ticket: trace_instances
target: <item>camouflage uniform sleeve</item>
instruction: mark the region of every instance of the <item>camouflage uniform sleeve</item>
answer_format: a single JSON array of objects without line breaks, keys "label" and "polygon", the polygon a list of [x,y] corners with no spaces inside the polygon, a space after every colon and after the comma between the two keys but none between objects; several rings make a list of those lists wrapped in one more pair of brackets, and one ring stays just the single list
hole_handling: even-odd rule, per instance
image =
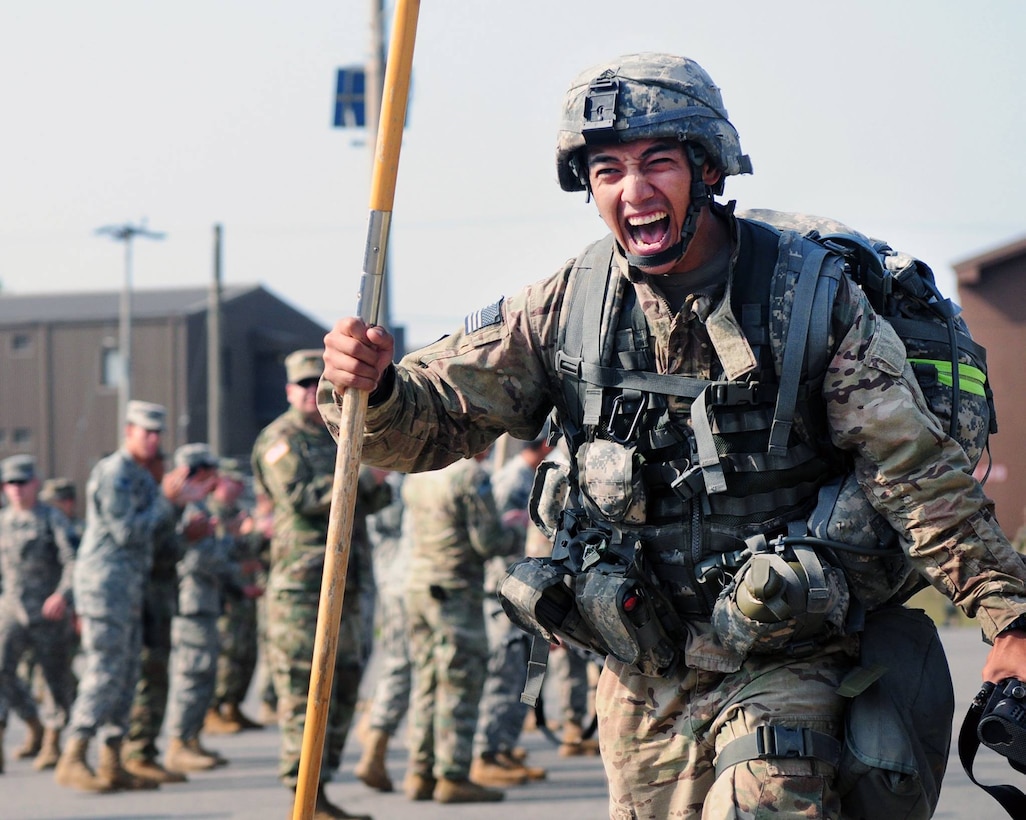
[{"label": "camouflage uniform sleeve", "polygon": [[[459,459],[481,452],[504,431],[524,440],[536,436],[554,403],[555,379],[553,361],[557,343],[558,317],[571,268],[570,263],[559,272],[498,303],[497,320],[477,326],[470,317],[461,329],[430,346],[410,354],[397,365],[394,390],[382,404],[368,409],[363,454],[364,462],[405,472],[439,469]],[[339,399],[325,380],[320,386],[318,398],[321,413],[333,435],[338,439]]]},{"label": "camouflage uniform sleeve", "polygon": [[824,380],[824,395],[832,438],[837,447],[854,452],[856,476],[873,505],[895,528],[913,566],[961,609],[978,620],[988,641],[1026,610],[1026,574],[1023,563],[997,525],[992,503],[972,475],[969,463],[959,444],[947,436],[928,406],[906,360],[905,346],[890,325],[878,317],[855,287],[840,290],[837,310],[851,318]]},{"label": "camouflage uniform sleeve", "polygon": [[484,558],[510,555],[517,551],[522,542],[516,531],[503,525],[491,488],[490,478],[484,469],[468,471],[466,484],[460,492],[466,528],[471,546],[475,552]]},{"label": "camouflage uniform sleeve", "polygon": [[331,498],[333,474],[315,473],[308,458],[304,457],[304,448],[300,435],[289,435],[287,430],[280,430],[277,435],[268,437],[259,452],[254,454],[254,461],[259,460],[261,488],[278,505],[287,505],[296,514],[307,517],[324,516],[328,514]]},{"label": "camouflage uniform sleeve", "polygon": [[72,531],[72,524],[62,512],[55,508],[48,508],[49,522],[57,552],[58,560],[61,565],[61,577],[54,592],[62,595],[69,604],[73,604],[73,583],[76,549]]}]

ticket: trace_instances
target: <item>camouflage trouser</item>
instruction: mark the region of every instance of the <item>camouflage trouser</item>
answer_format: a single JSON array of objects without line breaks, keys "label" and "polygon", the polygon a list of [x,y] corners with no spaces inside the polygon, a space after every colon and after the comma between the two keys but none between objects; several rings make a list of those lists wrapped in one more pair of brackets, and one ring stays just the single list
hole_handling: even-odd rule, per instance
[{"label": "camouflage trouser", "polygon": [[547,718],[558,714],[563,722],[571,722],[583,725],[588,721],[590,684],[587,670],[592,658],[582,650],[568,646],[557,646],[549,656],[547,674],[557,685],[560,699],[558,710],[546,708]]},{"label": "camouflage trouser", "polygon": [[841,802],[834,786],[835,768],[812,758],[773,758],[740,762],[715,777],[715,757],[734,739],[749,735],[761,724],[805,727],[837,737],[842,729],[844,701],[835,691],[852,663],[847,653],[836,651],[795,660],[779,655],[747,660],[738,672],[726,674],[684,669],[683,677],[657,678],[644,676],[614,659],[607,660],[596,694],[602,755],[610,791],[610,817],[616,820],[691,818],[710,820],[777,818],[839,818]]},{"label": "camouflage trouser", "polygon": [[530,636],[510,621],[496,597],[492,595],[484,599],[484,616],[489,648],[487,674],[479,706],[480,713],[475,736],[475,753],[479,755],[513,750],[518,742],[527,712],[527,705],[521,702],[520,697],[526,683],[531,643]]},{"label": "camouflage trouser", "polygon": [[5,723],[10,707],[24,720],[38,718],[37,708],[30,691],[18,675],[18,664],[23,655],[32,650],[51,696],[45,700],[46,706],[42,720],[48,728],[61,729],[65,726],[75,697],[76,682],[71,669],[72,640],[67,621],[42,621],[26,626],[10,615],[0,615],[0,724]]},{"label": "camouflage trouser", "polygon": [[472,759],[473,740],[486,670],[488,650],[483,620],[482,592],[473,590],[445,590],[436,597],[427,590],[410,590],[407,598],[411,655],[414,663],[414,687],[410,710],[408,741],[411,771],[421,774],[433,773],[436,778],[463,779],[467,777]]},{"label": "camouflage trouser", "polygon": [[404,593],[396,594],[392,590],[378,589],[376,617],[378,632],[374,650],[376,654],[377,674],[369,716],[369,726],[390,736],[394,734],[408,709],[410,701],[412,668],[407,635],[408,626]]},{"label": "camouflage trouser", "polygon": [[80,616],[82,643],[83,671],[70,719],[71,732],[77,736],[86,738],[100,734],[103,741],[113,738],[123,738],[128,732],[129,717],[140,667],[142,626],[140,614],[125,611],[102,617]]},{"label": "camouflage trouser", "polygon": [[239,705],[244,701],[253,677],[257,662],[258,648],[257,610],[256,601],[252,599],[235,599],[227,603],[225,613],[218,620],[220,651],[218,658],[214,703]]},{"label": "camouflage trouser", "polygon": [[[167,707],[169,690],[169,671],[170,647],[163,646],[144,646],[142,650],[140,674],[135,690],[130,719],[126,750],[129,756],[142,758],[155,759],[158,754],[156,740],[160,733]],[[168,644],[170,641],[170,630],[168,630]]]},{"label": "camouflage trouser", "polygon": [[[277,696],[281,745],[279,777],[289,788],[297,785],[311,674],[318,607],[318,593],[269,590],[267,594],[268,644],[268,660]],[[321,782],[328,781],[341,762],[342,753],[355,710],[362,673],[360,640],[361,620],[357,594],[346,594],[339,631],[336,659],[320,777]]]},{"label": "camouflage trouser", "polygon": [[167,713],[167,728],[169,737],[188,741],[198,736],[213,698],[217,670],[218,644],[217,615],[205,615],[175,616],[172,622],[172,647],[170,661],[170,683]]}]

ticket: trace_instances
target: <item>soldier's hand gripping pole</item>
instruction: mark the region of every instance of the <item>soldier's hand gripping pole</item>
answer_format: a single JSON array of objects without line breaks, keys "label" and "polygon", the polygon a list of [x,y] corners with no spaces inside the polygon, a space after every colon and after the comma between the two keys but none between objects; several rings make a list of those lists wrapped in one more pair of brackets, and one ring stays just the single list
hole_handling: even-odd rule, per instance
[{"label": "soldier's hand gripping pole", "polygon": [[[309,820],[313,815],[318,788],[349,556],[368,392],[349,388],[342,396],[340,427],[312,667],[293,816],[293,820]],[[358,314],[367,325],[377,324],[381,307],[387,244],[409,88],[416,29],[420,0],[397,0],[390,39],[371,182],[370,215]]]}]

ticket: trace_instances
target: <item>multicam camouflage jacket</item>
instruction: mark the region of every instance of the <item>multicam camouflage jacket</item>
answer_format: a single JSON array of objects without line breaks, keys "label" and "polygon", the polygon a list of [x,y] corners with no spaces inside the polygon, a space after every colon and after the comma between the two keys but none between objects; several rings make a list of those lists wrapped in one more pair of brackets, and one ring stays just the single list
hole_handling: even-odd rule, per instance
[{"label": "multicam camouflage jacket", "polygon": [[[860,489],[897,534],[909,563],[969,615],[977,618],[988,640],[1026,611],[1026,571],[995,521],[991,503],[971,475],[964,451],[944,432],[928,408],[906,361],[904,346],[892,328],[877,316],[859,289],[842,281],[834,303],[829,361],[823,383],[824,422],[833,446],[849,454]],[[405,471],[431,470],[485,448],[503,431],[527,440],[538,432],[550,411],[564,400],[555,356],[559,347],[561,318],[575,283],[573,259],[557,273],[468,318],[463,329],[407,357],[385,379],[368,412],[363,457],[366,462]],[[646,317],[657,372],[704,378],[741,379],[759,364],[731,306],[729,274],[725,295],[692,294],[675,314],[648,276],[628,266],[617,250],[612,263],[631,284]],[[318,395],[322,414],[336,436],[339,417],[337,397],[325,382]],[[737,223],[732,220],[734,242],[731,271],[739,253]],[[704,668],[727,668],[727,664],[707,657]],[[709,648],[690,646],[689,662]],[[609,321],[614,321],[620,305],[612,304]]]}]

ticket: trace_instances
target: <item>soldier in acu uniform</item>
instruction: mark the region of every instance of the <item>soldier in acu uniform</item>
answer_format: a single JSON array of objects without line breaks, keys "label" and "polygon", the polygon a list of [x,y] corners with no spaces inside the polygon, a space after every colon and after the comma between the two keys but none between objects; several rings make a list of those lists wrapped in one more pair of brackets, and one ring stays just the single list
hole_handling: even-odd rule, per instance
[{"label": "soldier in acu uniform", "polygon": [[487,667],[488,647],[483,615],[484,567],[489,557],[511,554],[521,547],[526,511],[510,513],[507,524],[521,524],[521,529],[504,525],[491,492],[489,476],[480,463],[487,450],[474,458],[462,460],[439,471],[408,476],[403,484],[404,527],[411,540],[410,566],[407,576],[407,619],[414,680],[408,735],[411,764],[403,787],[409,799],[452,803],[494,801],[503,798],[503,793],[470,780],[474,734]]},{"label": "soldier in acu uniform", "polygon": [[[74,568],[74,545],[70,524],[63,513],[38,501],[39,481],[32,456],[18,455],[0,461],[0,481],[7,504],[0,512],[0,687],[0,773],[3,769],[3,732],[10,706],[14,708],[30,729],[25,751],[35,754],[34,769],[53,768],[59,757],[59,739],[75,697],[75,683],[71,669],[72,640],[68,623]],[[17,674],[19,661],[29,650],[41,669],[49,694],[45,717],[40,721],[35,703]]]},{"label": "soldier in acu uniform", "polygon": [[[177,517],[176,506],[203,496],[205,488],[189,480],[187,468],[178,468],[167,473],[158,487],[151,472],[165,426],[166,408],[149,402],[130,401],[126,409],[126,421],[122,448],[98,462],[90,474],[86,491],[86,524],[76,561],[74,584],[75,607],[81,623],[83,673],[71,714],[69,738],[55,770],[56,781],[63,786],[94,792],[155,787],[156,783],[124,771],[120,759],[122,742],[128,731],[130,712],[140,667],[143,597],[153,558],[153,535],[160,526]],[[99,765],[95,773],[86,759],[89,741],[101,732]]]},{"label": "soldier in acu uniform", "polygon": [[[318,350],[300,350],[289,355],[285,360],[289,409],[260,433],[253,447],[252,464],[256,492],[269,498],[273,505],[273,531],[267,591],[268,661],[277,695],[281,745],[279,776],[293,791],[297,784],[309,688],[337,446],[318,415],[315,390],[323,368]],[[328,800],[323,786],[338,767],[356,706],[363,667],[359,585],[374,582],[364,517],[388,504],[391,493],[381,482],[381,471],[361,471],[354,521],[344,607],[341,621],[326,739],[314,816],[318,819],[353,817]]]},{"label": "soldier in acu uniform", "polygon": [[[562,188],[589,193],[611,235],[549,277],[469,317],[464,328],[394,365],[391,335],[354,318],[341,319],[325,338],[325,378],[318,396],[323,415],[337,435],[341,390],[370,390],[363,461],[403,471],[434,470],[485,448],[504,431],[525,440],[537,434],[554,408],[571,453],[570,494],[556,543],[575,567],[570,603],[545,582],[554,565],[528,562],[505,598],[530,624],[531,591],[568,613],[547,622],[608,650],[596,697],[612,818],[840,817],[845,698],[839,688],[858,661],[860,635],[851,597],[897,621],[906,585],[925,578],[977,621],[992,647],[982,674],[987,681],[1026,677],[1026,569],[1002,533],[965,452],[928,408],[900,338],[844,273],[844,257],[804,237],[741,218],[715,200],[728,175],[752,172],[718,90],[703,69],[685,57],[644,53],[617,59],[581,74],[566,94],[555,156]],[[823,254],[820,270],[837,285],[815,354],[825,360],[816,383],[784,384],[775,351],[783,339],[765,331],[787,325],[789,288],[767,322],[771,283],[781,282],[795,259]],[[828,530],[861,538],[886,530],[895,535],[890,553],[871,555],[859,577],[837,569],[829,553],[781,540],[814,525],[809,517],[843,478],[851,492],[834,510]],[[754,578],[747,601],[718,567],[740,573],[765,551],[763,543],[783,544],[780,571]],[[773,425],[778,387],[797,396],[793,425]],[[749,615],[754,638],[746,647],[733,622],[713,619],[722,610]],[[781,592],[795,608],[772,614]],[[804,582],[791,570],[801,555]]]}]

